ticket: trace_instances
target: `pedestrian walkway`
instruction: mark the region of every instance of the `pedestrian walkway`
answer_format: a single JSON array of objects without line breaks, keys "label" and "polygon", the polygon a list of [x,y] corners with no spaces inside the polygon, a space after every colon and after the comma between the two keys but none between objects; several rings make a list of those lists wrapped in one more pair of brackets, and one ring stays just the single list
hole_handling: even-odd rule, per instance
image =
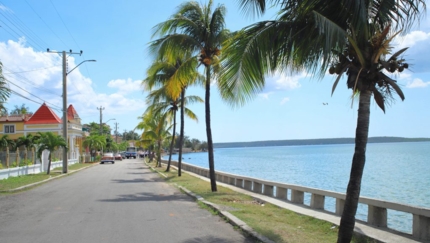
[{"label": "pedestrian walkway", "polygon": [[[234,186],[217,181],[218,186],[219,185],[240,193],[246,194],[261,201],[275,205],[298,213],[333,223],[335,225],[339,225],[340,217],[336,215],[321,211],[315,210],[305,206],[302,206],[285,201],[280,200],[275,198],[259,194]],[[402,235],[396,234],[389,231],[379,229],[365,224],[357,221],[355,225],[355,231],[360,234],[365,235],[371,238],[381,242],[394,243],[413,243],[424,242],[415,240],[406,234]],[[191,172],[185,171],[187,173],[201,179],[209,182],[210,180],[207,178]],[[228,217],[229,213],[227,212],[219,212]],[[195,196],[192,193],[191,196]],[[428,243],[430,241],[424,241]],[[235,221],[234,217],[232,220]]]}]

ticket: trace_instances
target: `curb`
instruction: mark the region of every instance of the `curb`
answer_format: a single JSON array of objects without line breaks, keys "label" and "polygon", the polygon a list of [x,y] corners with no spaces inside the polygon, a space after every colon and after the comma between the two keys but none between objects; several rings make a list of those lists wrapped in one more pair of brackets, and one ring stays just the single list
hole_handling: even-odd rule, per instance
[{"label": "curb", "polygon": [[[226,219],[228,223],[238,227],[247,234],[251,236],[261,242],[266,243],[275,243],[275,242],[260,234],[255,231],[244,222],[235,216],[230,213],[226,211],[224,211],[216,204],[207,201],[202,197],[192,192],[186,188],[178,185],[175,183],[174,185],[177,187],[187,195],[194,199],[203,203],[207,206],[211,208]],[[154,171],[161,175],[165,178],[167,178],[168,177],[164,174],[156,170],[151,166],[145,162],[144,163]]]},{"label": "curb", "polygon": [[45,180],[37,182],[23,186],[16,188],[8,190],[0,191],[0,193],[15,192],[19,191],[32,187],[37,186],[37,185],[45,183],[51,180],[57,179],[62,177],[65,176],[69,175],[82,170],[93,167],[94,166],[99,164],[97,163],[93,164],[93,165],[75,170],[71,171],[70,172],[66,174],[62,174],[58,176],[49,178]]}]

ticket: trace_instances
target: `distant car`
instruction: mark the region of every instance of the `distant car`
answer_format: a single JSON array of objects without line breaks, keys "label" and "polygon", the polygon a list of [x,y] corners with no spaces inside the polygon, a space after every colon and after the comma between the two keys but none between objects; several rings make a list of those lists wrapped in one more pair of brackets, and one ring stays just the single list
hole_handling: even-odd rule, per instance
[{"label": "distant car", "polygon": [[121,154],[119,153],[118,153],[114,155],[115,160],[120,160],[121,162],[123,158]]},{"label": "distant car", "polygon": [[101,159],[101,162],[99,163],[103,164],[109,162],[113,164],[115,163],[115,158],[113,154],[114,153],[105,153]]},{"label": "distant car", "polygon": [[127,152],[123,151],[121,152],[120,153],[123,159],[127,158],[126,157],[125,153]]}]

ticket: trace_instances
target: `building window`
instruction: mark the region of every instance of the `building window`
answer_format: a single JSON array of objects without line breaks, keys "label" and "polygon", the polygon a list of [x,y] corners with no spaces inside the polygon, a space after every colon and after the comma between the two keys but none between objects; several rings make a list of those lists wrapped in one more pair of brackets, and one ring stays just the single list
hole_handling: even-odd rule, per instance
[{"label": "building window", "polygon": [[15,133],[15,125],[5,125],[4,128],[4,133],[11,134]]}]

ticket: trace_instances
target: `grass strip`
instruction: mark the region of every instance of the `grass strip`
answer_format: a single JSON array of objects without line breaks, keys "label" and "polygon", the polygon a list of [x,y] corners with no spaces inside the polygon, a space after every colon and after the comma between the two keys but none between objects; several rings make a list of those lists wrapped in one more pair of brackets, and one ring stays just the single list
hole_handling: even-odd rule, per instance
[{"label": "grass strip", "polygon": [[[35,183],[43,181],[48,179],[57,177],[62,175],[62,167],[58,167],[50,171],[52,172],[48,176],[45,171],[37,174],[34,174],[22,175],[14,177],[10,177],[6,179],[0,180],[0,192],[3,193],[9,193],[4,191],[9,191],[18,188]],[[84,168],[93,165],[93,163],[85,163],[83,164],[79,163],[77,164],[73,164],[68,167],[68,171],[70,172]]]},{"label": "grass strip", "polygon": [[[177,170],[172,170],[169,172],[165,172],[166,167],[156,167],[155,163],[148,164],[153,167],[156,171],[160,172],[167,176],[166,182],[175,184],[185,188],[197,195],[202,197],[207,201],[218,205],[222,210],[228,212],[244,222],[258,233],[275,242],[298,242],[303,243],[310,242],[331,243],[337,241],[337,237],[338,227],[328,222],[311,217],[299,214],[289,210],[267,203],[261,202],[248,195],[237,192],[227,188],[217,185],[218,192],[212,192],[209,181],[202,180],[187,173],[182,173],[181,177],[177,177]],[[360,243],[376,241],[367,238],[358,236],[353,238],[352,242]],[[208,210],[213,213],[213,209]],[[207,209],[211,207],[203,207]]]}]

